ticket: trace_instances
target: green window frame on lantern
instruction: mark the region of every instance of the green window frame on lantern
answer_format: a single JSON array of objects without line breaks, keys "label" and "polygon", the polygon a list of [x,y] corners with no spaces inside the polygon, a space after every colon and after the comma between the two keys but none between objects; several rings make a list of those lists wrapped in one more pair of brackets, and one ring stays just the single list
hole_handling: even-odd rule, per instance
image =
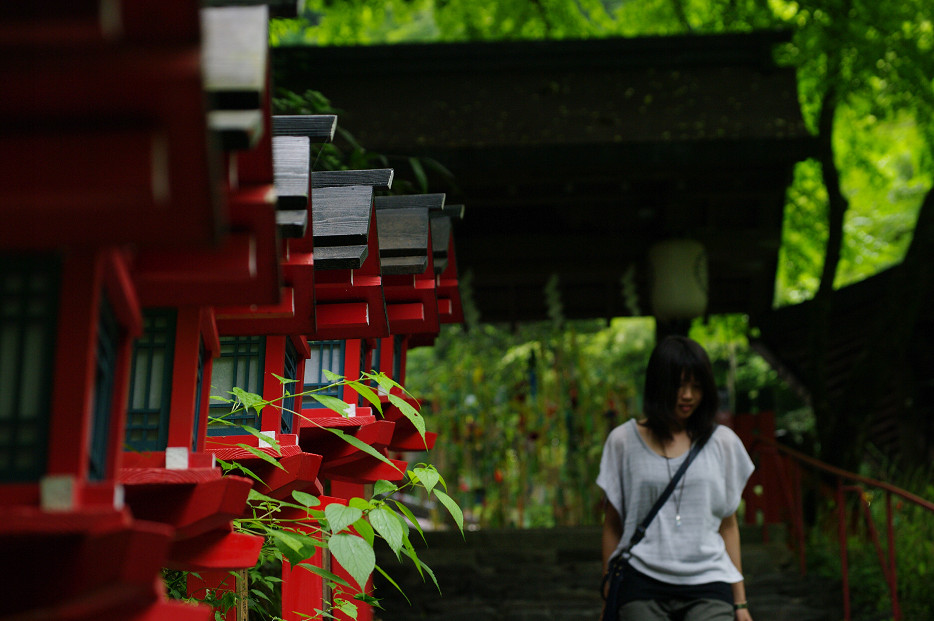
[{"label": "green window frame on lantern", "polygon": [[52,391],[48,387],[48,380],[53,374],[62,267],[61,258],[53,254],[0,254],[0,388],[0,483],[34,482],[45,474],[48,452],[48,438]]},{"label": "green window frame on lantern", "polygon": [[143,313],[143,335],[134,341],[130,381],[125,438],[126,447],[135,451],[161,451],[166,449],[168,434],[177,312],[171,309],[146,309]]},{"label": "green window frame on lantern", "polygon": [[93,480],[103,480],[107,475],[107,453],[112,411],[112,407],[120,333],[120,329],[115,312],[106,295],[102,295],[99,313],[97,338],[96,364],[92,410],[88,479]]},{"label": "green window frame on lantern", "polygon": [[[344,340],[328,340],[326,341],[309,341],[310,356],[306,361],[303,382],[303,391],[317,390],[316,394],[335,397],[339,399],[343,399],[343,385],[332,385],[325,375],[325,370],[343,376],[346,346]],[[311,397],[306,397],[303,402],[310,404],[304,409],[316,409],[324,407]]]},{"label": "green window frame on lantern", "polygon": [[[291,434],[293,429],[295,405],[296,400],[294,384],[298,382],[286,383],[284,387],[286,394],[282,401],[282,407],[280,421],[280,432],[284,434]],[[299,355],[291,339],[286,339],[285,357],[284,364],[284,378],[290,380],[298,380]]]},{"label": "green window frame on lantern", "polygon": [[[265,358],[265,336],[227,336],[220,339],[220,357],[214,361],[212,375],[212,393],[207,430],[207,436],[244,435],[248,433],[240,427],[247,426],[259,429],[259,415],[253,410],[244,410],[231,414],[232,404],[218,400],[232,398],[230,391],[235,387],[257,394],[262,394],[262,388]],[[224,422],[215,422],[210,419],[223,418]]]}]

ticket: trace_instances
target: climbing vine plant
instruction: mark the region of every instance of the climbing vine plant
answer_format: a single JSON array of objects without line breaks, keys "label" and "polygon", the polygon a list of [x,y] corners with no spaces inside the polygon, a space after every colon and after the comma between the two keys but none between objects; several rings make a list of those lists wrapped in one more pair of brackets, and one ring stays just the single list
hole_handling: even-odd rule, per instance
[{"label": "climbing vine plant", "polygon": [[[405,472],[399,471],[400,482],[376,481],[370,498],[355,497],[348,500],[347,505],[333,503],[322,507],[319,498],[304,491],[293,491],[288,499],[273,498],[254,490],[249,491],[247,515],[233,522],[235,531],[262,537],[264,541],[257,565],[248,572],[250,586],[246,601],[253,618],[280,619],[283,611],[279,607],[280,578],[277,570],[285,559],[293,569],[300,568],[319,576],[334,595],[312,618],[335,618],[336,611],[356,620],[359,602],[379,607],[379,600],[367,591],[367,583],[374,572],[380,573],[390,585],[400,589],[390,575],[376,563],[375,547],[380,539],[390,548],[400,562],[406,559],[412,562],[421,576],[438,584],[430,567],[420,560],[411,536],[414,529],[423,539],[424,533],[414,514],[398,497],[404,493],[420,490],[447,510],[457,528],[463,533],[463,513],[458,504],[447,492],[447,483],[435,466],[429,463],[419,463]],[[382,403],[370,384],[377,384],[425,439],[425,420],[417,409],[392,391],[405,389],[384,374],[364,373],[360,381],[348,380],[326,371],[330,385],[299,393],[302,397],[313,399],[337,414],[346,417],[346,403],[323,393],[343,385],[350,387],[382,413]],[[265,450],[243,443],[235,445],[276,468],[284,469],[276,457],[283,453],[277,441],[255,428],[229,422],[237,414],[253,410],[259,417],[267,406],[285,411],[282,401],[291,396],[286,388],[283,397],[272,400],[239,388],[233,388],[226,397],[211,397],[215,401],[230,403],[231,409],[225,415],[211,418],[211,423],[236,427],[264,442],[272,450]],[[218,620],[231,607],[241,605],[241,595],[232,590],[209,591],[201,598],[191,598],[187,593],[185,572],[165,572],[165,579],[170,596],[191,601],[200,601],[215,607]],[[321,427],[363,452],[398,469],[396,465],[375,448],[338,429]],[[352,582],[308,560],[325,550],[352,577]],[[225,473],[246,476],[261,483],[257,475],[239,462],[217,460]],[[297,381],[276,376],[284,386]],[[300,412],[291,411],[293,416],[302,417]]]}]

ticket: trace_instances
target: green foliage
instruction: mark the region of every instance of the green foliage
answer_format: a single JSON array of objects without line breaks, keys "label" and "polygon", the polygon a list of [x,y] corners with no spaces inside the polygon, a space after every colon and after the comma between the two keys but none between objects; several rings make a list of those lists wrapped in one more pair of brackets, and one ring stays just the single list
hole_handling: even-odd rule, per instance
[{"label": "green foliage", "polygon": [[[407,381],[423,398],[424,409],[438,425],[440,436],[434,449],[438,466],[455,476],[448,492],[465,510],[465,520],[484,526],[541,527],[598,523],[601,517],[600,492],[594,483],[606,434],[616,425],[641,414],[640,398],[645,364],[655,341],[653,321],[645,319],[617,319],[607,324],[595,321],[524,325],[512,331],[481,323],[464,332],[459,326],[444,329],[432,348],[413,349],[408,356]],[[713,357],[720,385],[755,399],[761,391],[780,398],[782,407],[790,410],[801,407],[766,363],[749,349],[745,336],[748,326],[744,317],[713,317],[707,323],[697,322],[691,334],[705,345]]]},{"label": "green foliage", "polygon": [[[874,0],[352,0],[343,2],[308,0],[304,19],[271,22],[273,45],[307,44],[338,45],[405,42],[546,39],[740,32],[761,29],[790,29],[794,40],[776,51],[780,62],[798,68],[800,98],[805,119],[814,130],[825,95],[831,87],[836,94],[837,116],[832,139],[843,192],[850,204],[846,218],[841,258],[834,281],[836,288],[853,283],[901,261],[912,235],[922,197],[934,184],[934,28],[934,3],[924,0],[881,2]],[[797,303],[812,297],[818,286],[827,243],[827,199],[819,166],[812,161],[800,164],[789,190],[776,290],[777,304]]]},{"label": "green foliage", "polygon": [[[934,569],[934,514],[919,506],[893,496],[892,500],[899,601],[903,619],[923,619],[934,618],[934,592],[930,587]],[[856,505],[856,498],[850,495],[848,509],[854,517],[848,519],[847,558],[850,576],[851,603],[854,621],[869,621],[887,617],[891,610],[891,600],[877,551],[872,542],[869,530]],[[808,569],[832,578],[840,578],[842,567],[837,531],[837,506],[828,500],[822,507],[818,519],[819,528],[812,530],[808,543]],[[933,473],[929,467],[912,472],[890,473],[895,485],[928,499],[934,498]],[[884,492],[878,491],[864,494],[870,502],[870,512],[883,546],[886,551],[886,513]]]},{"label": "green foliage", "polygon": [[[329,504],[321,511],[319,498],[302,491],[293,491],[290,500],[274,499],[253,489],[248,496],[248,516],[233,522],[236,531],[262,537],[264,542],[257,565],[249,571],[249,607],[251,618],[281,619],[279,583],[283,558],[292,565],[319,575],[334,592],[334,608],[354,619],[357,615],[356,600],[378,606],[378,600],[365,592],[367,581],[375,570],[390,578],[376,563],[374,547],[378,538],[385,542],[401,561],[403,554],[415,564],[419,572],[434,577],[420,560],[409,538],[409,520],[421,532],[414,515],[393,496],[420,489],[447,509],[457,527],[463,532],[463,515],[459,506],[439,488],[445,487],[444,479],[432,464],[421,463],[407,473],[400,472],[401,483],[377,481],[372,498],[351,498],[347,505]],[[328,377],[332,385],[303,392],[301,396],[317,398],[319,393],[339,385],[346,385],[365,397],[381,412],[381,402],[366,383],[374,382],[389,389],[405,390],[385,374],[364,373],[360,381],[347,380],[331,373]],[[260,396],[235,387],[228,397],[212,397],[216,401],[229,402],[233,408],[227,415],[210,419],[212,424],[224,422],[227,416],[251,409],[258,413],[268,406],[282,410],[281,399],[267,400]],[[357,583],[353,586],[335,574],[307,561],[321,550],[327,550]],[[187,572],[164,571],[162,575],[170,597],[192,601],[187,595]],[[209,592],[203,601],[223,612],[237,604],[237,595],[231,591]],[[384,462],[393,465],[384,455],[356,438],[337,429],[325,428],[346,442]],[[424,439],[425,421],[417,410],[407,403],[401,413],[415,424]],[[244,474],[259,482],[253,473],[239,464],[218,461],[227,474]],[[239,447],[264,460],[281,467],[269,452],[241,443]],[[270,445],[273,453],[282,454],[275,440],[250,427],[239,427]],[[347,416],[346,405],[342,400],[317,400],[340,416]],[[319,610],[315,618],[333,618],[332,610]],[[278,378],[283,385],[293,380]]]},{"label": "green foliage", "polygon": [[[346,170],[359,170],[377,168],[393,168],[395,172],[391,193],[400,194],[423,193],[428,192],[431,178],[441,179],[450,187],[456,187],[452,173],[435,159],[426,157],[388,156],[367,150],[338,122],[334,141],[316,146],[318,150],[313,159],[312,170],[317,171]],[[310,89],[301,94],[281,89],[273,100],[274,113],[297,115],[320,114],[341,115],[343,111],[334,107],[328,98],[320,92]]]}]

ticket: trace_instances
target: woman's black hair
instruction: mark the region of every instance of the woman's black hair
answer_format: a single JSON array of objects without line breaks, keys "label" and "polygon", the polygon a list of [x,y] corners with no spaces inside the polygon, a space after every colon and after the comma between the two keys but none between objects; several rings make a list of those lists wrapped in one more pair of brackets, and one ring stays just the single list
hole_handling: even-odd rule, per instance
[{"label": "woman's black hair", "polygon": [[663,442],[672,440],[672,430],[680,429],[681,423],[675,412],[679,388],[683,378],[692,378],[702,387],[702,400],[685,424],[685,429],[692,440],[703,445],[709,438],[715,426],[715,418],[719,405],[718,393],[709,357],[701,345],[689,338],[681,336],[669,336],[657,344],[650,357],[646,371],[643,409],[647,418],[646,425],[657,439]]}]

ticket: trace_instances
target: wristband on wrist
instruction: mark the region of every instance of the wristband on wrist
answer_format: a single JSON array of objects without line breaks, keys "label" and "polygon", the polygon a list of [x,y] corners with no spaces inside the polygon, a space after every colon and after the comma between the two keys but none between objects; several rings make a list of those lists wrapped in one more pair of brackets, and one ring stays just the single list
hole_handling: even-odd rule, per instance
[{"label": "wristband on wrist", "polygon": [[748,602],[744,602],[740,603],[735,603],[733,607],[734,607],[734,610],[747,609],[748,609]]}]

